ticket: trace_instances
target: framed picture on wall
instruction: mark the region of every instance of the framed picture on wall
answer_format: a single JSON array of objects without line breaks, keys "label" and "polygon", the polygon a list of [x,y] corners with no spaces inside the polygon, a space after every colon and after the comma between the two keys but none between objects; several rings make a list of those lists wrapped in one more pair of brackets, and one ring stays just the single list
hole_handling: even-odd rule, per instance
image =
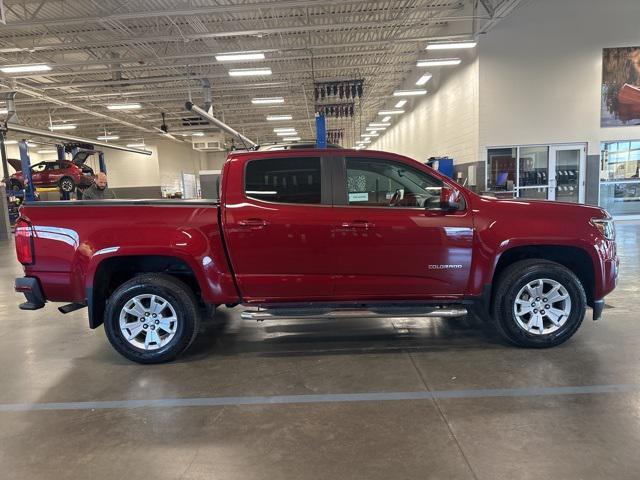
[{"label": "framed picture on wall", "polygon": [[640,46],[635,47],[609,48],[603,49],[601,104],[601,127],[640,125]]}]

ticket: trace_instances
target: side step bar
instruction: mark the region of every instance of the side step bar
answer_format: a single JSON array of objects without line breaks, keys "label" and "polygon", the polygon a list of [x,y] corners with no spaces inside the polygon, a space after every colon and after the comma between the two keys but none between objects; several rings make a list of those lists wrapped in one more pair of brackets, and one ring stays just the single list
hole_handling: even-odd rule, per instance
[{"label": "side step bar", "polygon": [[378,318],[407,317],[433,317],[448,318],[461,317],[467,314],[466,307],[455,307],[381,307],[325,309],[319,308],[251,308],[244,310],[241,314],[241,318],[245,320],[288,319],[305,319]]}]

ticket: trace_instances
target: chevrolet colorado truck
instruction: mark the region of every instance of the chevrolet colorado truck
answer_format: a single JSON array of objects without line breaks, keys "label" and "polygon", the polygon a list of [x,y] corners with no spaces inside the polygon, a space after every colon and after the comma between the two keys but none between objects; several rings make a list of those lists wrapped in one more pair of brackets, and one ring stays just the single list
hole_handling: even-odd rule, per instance
[{"label": "chevrolet colorado truck", "polygon": [[479,196],[419,162],[392,153],[341,149],[311,149],[303,150],[234,152],[224,162],[219,201],[114,200],[110,201],[37,202],[24,204],[15,231],[17,255],[26,275],[16,280],[15,289],[27,297],[21,309],[42,309],[47,301],[69,303],[58,308],[63,313],[87,306],[90,328],[104,326],[109,341],[120,354],[141,364],[169,361],[186,350],[197,334],[202,317],[216,305],[243,305],[243,319],[373,316],[416,316],[453,317],[472,313],[494,323],[497,330],[508,342],[525,347],[552,347],[569,339],[578,329],[590,305],[595,320],[601,316],[605,296],[615,288],[618,271],[614,224],[606,211],[596,207],[533,200],[503,200]]}]

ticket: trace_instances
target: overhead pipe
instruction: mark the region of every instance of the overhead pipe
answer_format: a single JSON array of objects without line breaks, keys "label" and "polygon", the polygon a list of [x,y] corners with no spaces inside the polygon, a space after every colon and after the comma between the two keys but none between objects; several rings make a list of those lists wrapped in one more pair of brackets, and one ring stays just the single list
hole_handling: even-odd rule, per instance
[{"label": "overhead pipe", "polygon": [[225,123],[221,121],[201,108],[191,102],[186,102],[185,107],[186,105],[187,110],[192,111],[197,114],[204,119],[207,120],[226,132],[243,142],[245,145],[247,144],[253,148],[258,147],[258,144],[254,142]]},{"label": "overhead pipe", "polygon": [[55,132],[51,132],[34,128],[16,124],[6,124],[5,127],[6,131],[13,132],[18,132],[40,137],[50,138],[78,143],[92,144],[90,145],[133,153],[147,155],[151,155],[152,151],[126,147],[118,145],[70,135]]}]

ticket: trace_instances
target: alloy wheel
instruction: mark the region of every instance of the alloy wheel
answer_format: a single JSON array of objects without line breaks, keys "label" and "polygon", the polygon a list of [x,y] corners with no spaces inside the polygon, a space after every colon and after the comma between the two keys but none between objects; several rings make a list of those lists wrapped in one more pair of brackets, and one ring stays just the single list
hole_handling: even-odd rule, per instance
[{"label": "alloy wheel", "polygon": [[178,319],[174,308],[169,301],[159,295],[149,294],[139,294],[127,301],[121,310],[119,318],[119,324],[122,335],[131,345],[144,350],[157,350],[168,344],[175,336],[178,324]]},{"label": "alloy wheel", "polygon": [[530,334],[539,335],[545,335],[556,331],[566,323],[571,313],[571,298],[566,288],[560,283],[555,280],[545,278],[541,278],[529,282],[521,288],[516,297],[513,308],[513,312],[518,326]]}]

